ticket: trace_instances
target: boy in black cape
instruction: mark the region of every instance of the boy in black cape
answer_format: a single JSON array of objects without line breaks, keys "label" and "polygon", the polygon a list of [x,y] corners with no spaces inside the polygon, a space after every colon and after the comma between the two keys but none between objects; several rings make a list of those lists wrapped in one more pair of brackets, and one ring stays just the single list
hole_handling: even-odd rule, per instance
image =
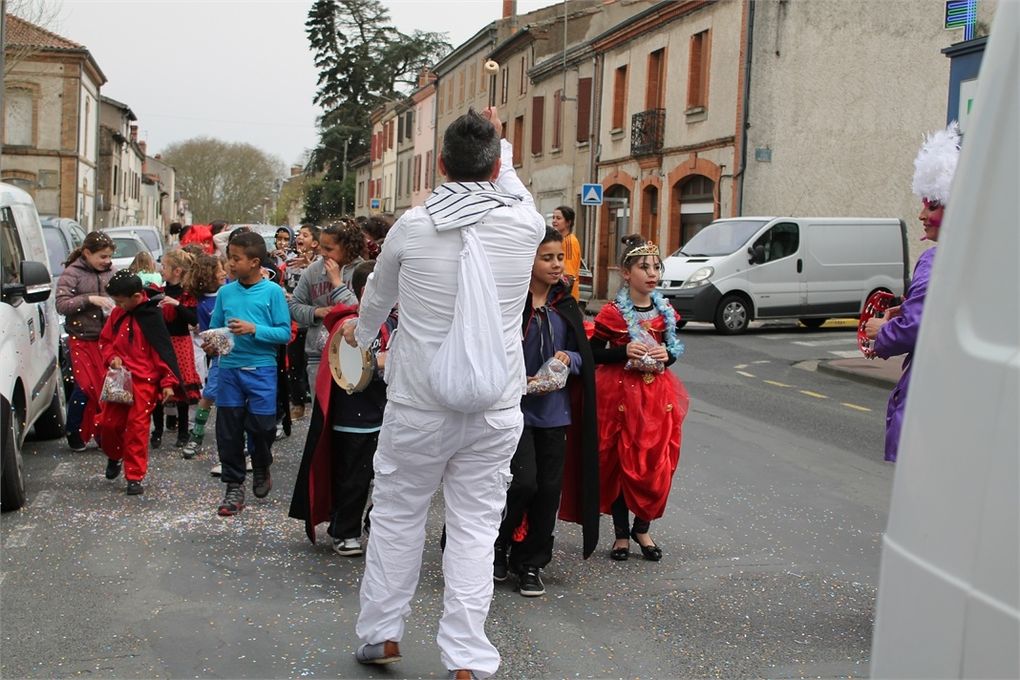
[{"label": "boy in black cape", "polygon": [[[505,580],[508,570],[517,573],[522,596],[540,596],[546,592],[539,573],[552,559],[553,534],[557,512],[562,519],[583,525],[583,555],[586,559],[597,546],[599,521],[599,481],[597,434],[594,394],[594,362],[584,327],[582,313],[562,278],[564,257],[562,234],[549,228],[536,254],[529,294],[523,313],[522,337],[530,394],[522,399],[525,427],[511,464],[513,479],[507,495],[507,506],[495,547],[494,580]],[[570,374],[565,386],[546,385],[536,392],[538,372],[552,358],[565,365]]]}]

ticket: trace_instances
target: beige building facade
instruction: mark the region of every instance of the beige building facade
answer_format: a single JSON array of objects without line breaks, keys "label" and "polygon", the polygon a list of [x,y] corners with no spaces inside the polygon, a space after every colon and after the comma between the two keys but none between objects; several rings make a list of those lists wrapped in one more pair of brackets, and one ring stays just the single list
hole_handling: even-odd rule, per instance
[{"label": "beige building facade", "polygon": [[420,81],[420,88],[410,96],[414,108],[413,141],[413,156],[411,206],[421,206],[433,188],[436,163],[435,155],[436,133],[436,90],[431,73],[425,73]]},{"label": "beige building facade", "polygon": [[101,97],[98,165],[98,177],[97,226],[101,228],[141,224],[141,183],[144,154],[138,143],[136,117],[127,105],[108,97]]},{"label": "beige building facade", "polygon": [[[963,39],[963,29],[944,30],[944,3],[916,0],[842,2],[838,0],[796,0],[789,2],[758,2],[753,5],[754,40],[751,58],[746,167],[742,196],[737,197],[742,214],[895,217],[906,222],[912,259],[928,246],[920,240],[919,201],[911,194],[912,164],[925,133],[945,126],[950,62],[940,50]],[[992,23],[996,2],[981,0],[978,21],[986,27]]]},{"label": "beige building facade", "polygon": [[75,218],[87,231],[96,227],[97,170],[100,88],[107,80],[87,48],[12,15],[7,15],[7,54],[11,62],[4,83],[2,180],[23,188],[33,196],[40,214]]},{"label": "beige building facade", "polygon": [[682,2],[662,2],[622,22],[591,42],[598,62],[595,97],[599,104],[595,123],[600,151],[597,164],[598,182],[603,186],[604,202],[599,211],[599,230],[594,252],[595,293],[599,296],[612,296],[619,286],[618,262],[621,236],[636,232],[659,244],[664,255],[674,250],[715,217],[732,215],[732,177],[736,154],[736,114],[742,98],[741,60],[745,2]]}]

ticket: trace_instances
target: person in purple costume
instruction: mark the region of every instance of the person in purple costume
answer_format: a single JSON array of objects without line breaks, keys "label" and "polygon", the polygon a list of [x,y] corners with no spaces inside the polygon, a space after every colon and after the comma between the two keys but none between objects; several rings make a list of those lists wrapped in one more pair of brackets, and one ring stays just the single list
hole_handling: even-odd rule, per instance
[{"label": "person in purple costume", "polygon": [[[934,246],[922,253],[916,263],[912,279],[901,305],[889,308],[883,318],[870,318],[865,327],[866,336],[874,340],[875,353],[883,359],[905,354],[903,373],[889,399],[887,410],[887,425],[885,445],[885,461],[896,462],[901,428],[904,414],[913,356],[921,324],[924,303],[936,250]],[[915,161],[913,191],[922,201],[923,206],[919,216],[924,228],[923,240],[937,241],[953,176],[959,155],[960,136],[957,125],[954,121],[948,127],[927,137]]]}]

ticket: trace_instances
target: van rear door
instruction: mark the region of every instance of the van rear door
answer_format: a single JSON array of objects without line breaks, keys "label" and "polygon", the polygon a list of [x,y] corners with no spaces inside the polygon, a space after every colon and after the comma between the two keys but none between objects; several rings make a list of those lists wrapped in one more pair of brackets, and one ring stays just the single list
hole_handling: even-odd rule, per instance
[{"label": "van rear door", "polygon": [[[760,256],[757,262],[751,266],[747,273],[750,290],[755,309],[755,318],[799,316],[807,298],[806,282],[803,267],[800,226],[795,221],[783,221],[772,225],[754,241],[751,247]],[[746,255],[737,254],[740,258]]]},{"label": "van rear door", "polygon": [[802,221],[806,236],[805,267],[808,294],[806,314],[836,316],[855,316],[861,313],[862,302],[874,290],[883,289],[902,296],[905,267],[903,223],[898,220],[839,220]]}]

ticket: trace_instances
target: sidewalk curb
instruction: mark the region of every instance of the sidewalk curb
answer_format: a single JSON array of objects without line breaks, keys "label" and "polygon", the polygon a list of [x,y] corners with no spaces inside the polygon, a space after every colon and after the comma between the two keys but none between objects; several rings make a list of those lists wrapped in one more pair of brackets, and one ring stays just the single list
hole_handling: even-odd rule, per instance
[{"label": "sidewalk curb", "polygon": [[898,380],[891,379],[880,377],[876,375],[864,374],[854,370],[845,368],[827,361],[820,361],[817,366],[817,371],[869,385],[885,388],[892,388],[897,384]]}]

